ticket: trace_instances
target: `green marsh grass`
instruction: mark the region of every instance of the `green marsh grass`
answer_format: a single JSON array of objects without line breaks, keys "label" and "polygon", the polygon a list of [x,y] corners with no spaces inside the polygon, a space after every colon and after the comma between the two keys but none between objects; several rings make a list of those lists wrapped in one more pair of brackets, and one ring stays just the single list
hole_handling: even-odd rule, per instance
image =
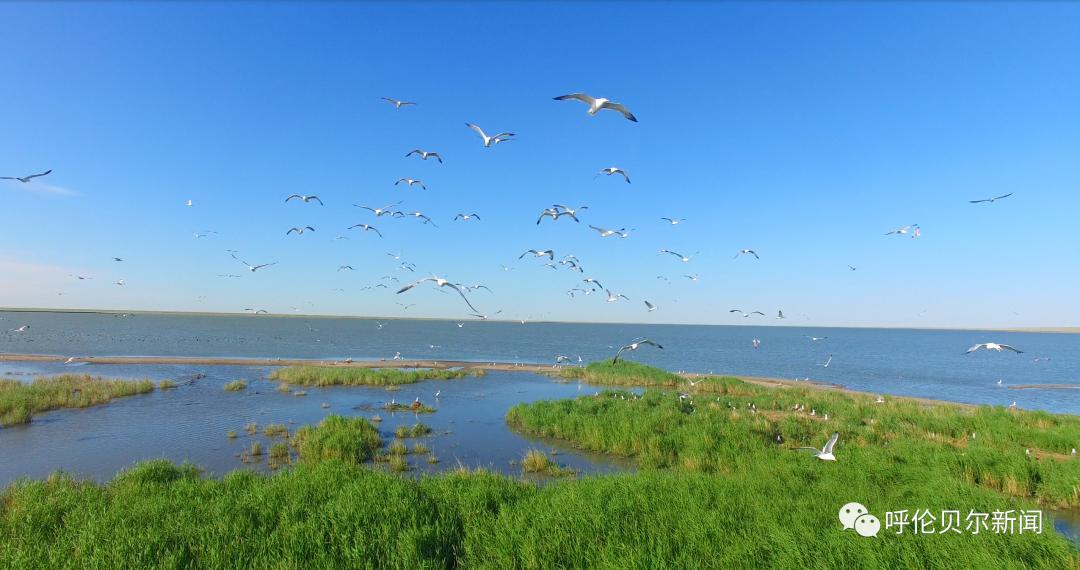
[{"label": "green marsh grass", "polygon": [[245,381],[241,379],[239,379],[229,382],[224,385],[224,390],[232,392],[239,391],[246,389],[247,385]]},{"label": "green marsh grass", "polygon": [[268,437],[288,437],[289,433],[288,427],[283,424],[267,424],[263,430],[263,434]]},{"label": "green marsh grass", "polygon": [[174,389],[178,387],[178,384],[172,380],[164,379],[159,382],[158,388],[162,390]]},{"label": "green marsh grass", "polygon": [[572,469],[565,467],[559,465],[548,457],[543,451],[535,449],[530,449],[525,454],[520,464],[524,472],[544,474],[557,477],[574,475],[576,472]]},{"label": "green marsh grass", "polygon": [[237,437],[237,432],[234,430],[229,430],[231,431],[227,432],[227,437],[230,439],[236,439]]},{"label": "green marsh grass", "polygon": [[386,368],[334,367],[306,366],[291,366],[275,370],[271,375],[271,379],[282,381],[293,385],[314,386],[357,386],[361,385],[390,386],[413,383],[426,380],[448,380],[464,377],[470,374],[478,374],[483,371],[479,369],[422,369],[406,370]]},{"label": "green marsh grass", "polygon": [[244,425],[244,429],[245,433],[249,435],[254,435],[258,433],[258,425],[254,422],[250,422]]},{"label": "green marsh grass", "polygon": [[433,431],[428,425],[418,422],[410,426],[400,425],[395,430],[395,437],[402,438],[412,438],[421,437],[429,434]]},{"label": "green marsh grass", "polygon": [[434,413],[436,410],[422,403],[418,405],[412,404],[405,404],[396,402],[394,403],[387,403],[383,405],[383,409],[392,412],[405,412],[407,411],[417,413]]},{"label": "green marsh grass", "polygon": [[425,455],[429,453],[429,448],[423,443],[418,441],[413,444],[411,451],[412,454],[417,455]]},{"label": "green marsh grass", "polygon": [[30,423],[34,414],[51,410],[66,408],[82,408],[104,404],[115,398],[148,393],[154,390],[154,384],[149,380],[140,380],[132,381],[108,379],[87,375],[64,374],[50,377],[39,377],[28,383],[7,380],[0,383],[0,426],[6,426]]},{"label": "green marsh grass", "polygon": [[377,429],[364,418],[347,418],[336,415],[329,415],[315,427],[305,426],[296,431],[294,440],[302,462],[313,463],[331,459],[335,459],[354,464],[360,464],[372,458],[374,454],[383,444]]},{"label": "green marsh grass", "polygon": [[391,470],[397,472],[404,472],[410,470],[410,465],[407,459],[402,455],[392,454],[388,460],[388,464]]},{"label": "green marsh grass", "polygon": [[408,453],[408,450],[406,444],[400,440],[395,439],[388,444],[387,449],[387,453],[392,456],[399,455],[404,455]]}]

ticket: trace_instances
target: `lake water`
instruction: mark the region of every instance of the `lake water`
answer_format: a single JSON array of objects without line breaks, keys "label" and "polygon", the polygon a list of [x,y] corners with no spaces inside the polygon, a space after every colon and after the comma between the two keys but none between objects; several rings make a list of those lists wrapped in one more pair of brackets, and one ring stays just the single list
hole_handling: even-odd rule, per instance
[{"label": "lake water", "polygon": [[[404,358],[550,363],[558,353],[589,361],[612,357],[616,347],[642,335],[661,343],[665,350],[643,347],[632,358],[667,369],[784,378],[806,378],[870,392],[924,397],[979,404],[1007,405],[1014,401],[1023,408],[1080,414],[1080,335],[1067,334],[893,329],[836,329],[783,327],[528,323],[465,321],[463,328],[450,321],[387,320],[381,330],[374,320],[261,316],[191,316],[140,314],[126,317],[102,314],[0,312],[0,331],[30,324],[27,333],[0,332],[0,352],[53,354],[68,356],[192,356],[382,359],[401,351]],[[1026,352],[1022,354],[981,352],[961,355],[969,346],[988,341],[1011,344]],[[1006,386],[1026,384],[1065,384],[1075,389],[1012,390]],[[750,342],[760,338],[761,347],[755,350]],[[807,336],[829,337],[815,342]]]}]

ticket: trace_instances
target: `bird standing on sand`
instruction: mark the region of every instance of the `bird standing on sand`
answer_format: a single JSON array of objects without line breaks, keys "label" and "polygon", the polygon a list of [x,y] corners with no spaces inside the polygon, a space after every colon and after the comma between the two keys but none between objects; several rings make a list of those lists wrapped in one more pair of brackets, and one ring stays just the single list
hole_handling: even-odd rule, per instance
[{"label": "bird standing on sand", "polygon": [[605,98],[595,98],[584,93],[573,93],[555,97],[554,100],[562,101],[565,100],[578,100],[590,106],[587,112],[590,116],[594,116],[601,110],[606,109],[615,111],[620,113],[627,119],[633,122],[637,122],[636,118],[624,105],[609,100]]},{"label": "bird standing on sand", "polygon": [[835,432],[821,450],[809,447],[803,447],[795,448],[795,450],[809,450],[815,452],[815,456],[819,459],[825,461],[836,461],[836,458],[833,453],[833,450],[839,436],[839,432]]}]

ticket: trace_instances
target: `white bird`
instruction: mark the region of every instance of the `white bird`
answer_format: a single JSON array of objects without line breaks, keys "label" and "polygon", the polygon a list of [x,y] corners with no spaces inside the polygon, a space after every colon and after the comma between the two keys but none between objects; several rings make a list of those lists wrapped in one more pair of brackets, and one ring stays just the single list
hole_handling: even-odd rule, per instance
[{"label": "white bird", "polygon": [[641,338],[643,339],[636,339],[629,344],[620,348],[614,357],[612,361],[613,364],[617,362],[619,358],[624,351],[636,351],[641,345],[650,345],[663,350],[663,346],[649,339]]},{"label": "white bird", "polygon": [[684,274],[683,276],[695,282],[699,280],[699,275],[695,274],[694,275]]},{"label": "white bird", "polygon": [[52,171],[51,169],[44,172],[20,177],[0,177],[0,180],[16,180],[22,183],[29,183],[32,179],[50,174]]},{"label": "white bird", "polygon": [[1076,457],[1078,453],[1076,448],[1072,448],[1071,452],[1071,456]]},{"label": "white bird", "polygon": [[831,353],[828,357],[826,362],[822,364],[817,364],[827,369],[830,364],[832,359]]},{"label": "white bird", "polygon": [[478,221],[482,220],[476,213],[468,214],[460,213],[455,216],[454,221],[460,219],[464,221],[467,221],[474,218]]},{"label": "white bird", "polygon": [[270,263],[258,265],[252,265],[245,261],[239,258],[235,254],[231,254],[233,258],[239,261],[247,267],[249,271],[254,273],[259,269],[270,266],[275,265],[277,262]]},{"label": "white bird", "polygon": [[185,205],[188,207],[192,207],[193,205],[193,203],[191,199],[187,200]]},{"label": "white bird", "polygon": [[403,293],[413,288],[422,283],[429,281],[433,282],[439,287],[448,287],[458,292],[471,310],[475,312],[479,311],[473,306],[466,296],[464,292],[457,284],[454,284],[445,279],[435,276],[434,276],[421,279],[404,287],[397,291],[397,295]]},{"label": "white bird", "polygon": [[456,324],[458,328],[462,328],[464,327],[464,323],[456,323]]},{"label": "white bird", "polygon": [[9,332],[11,332],[22,333],[27,331],[30,329],[30,325],[24,325],[14,329],[10,329]]},{"label": "white bird", "polygon": [[414,154],[419,155],[422,160],[426,160],[430,157],[434,157],[440,164],[444,162],[441,157],[437,152],[431,152],[418,149],[414,149],[404,156],[408,157]]},{"label": "white bird", "polygon": [[604,238],[609,237],[613,235],[619,234],[626,229],[621,227],[620,230],[612,230],[589,225],[588,227],[598,232],[600,237]]},{"label": "white bird", "polygon": [[426,190],[426,187],[421,180],[408,178],[402,178],[397,180],[394,185],[396,186],[403,182],[405,182],[408,186],[419,185],[422,189]]},{"label": "white bird", "polygon": [[600,172],[596,175],[603,174],[610,176],[614,174],[618,174],[622,175],[627,183],[631,183],[630,182],[628,175],[623,169],[616,167],[608,167],[600,170]]},{"label": "white bird", "polygon": [[424,224],[430,224],[435,227],[439,227],[431,220],[432,219],[421,212],[417,211],[410,213],[406,214],[402,214],[402,216],[411,216],[420,219],[422,219]]},{"label": "white bird", "polygon": [[305,203],[313,201],[317,201],[320,205],[324,205],[320,198],[315,195],[305,195],[293,194],[286,198],[286,203],[293,199],[299,199]]},{"label": "white bird", "polygon": [[849,265],[847,266],[850,269],[848,270],[855,271],[857,270],[857,267]]},{"label": "white bird", "polygon": [[381,208],[374,208],[364,205],[353,204],[353,206],[361,208],[366,209],[373,212],[378,217],[386,215],[390,215],[393,213],[391,209],[393,207],[400,204],[400,201],[393,204],[385,206]]},{"label": "white bird", "polygon": [[996,383],[998,386],[1002,386],[1003,384],[1003,380],[999,379]]},{"label": "white bird", "polygon": [[662,217],[659,219],[669,222],[670,225],[677,225],[682,222],[686,220],[685,219],[673,218],[666,217]]},{"label": "white bird", "polygon": [[380,98],[394,105],[395,109],[399,109],[404,106],[408,106],[410,105],[415,106],[417,103],[413,102],[398,100],[387,97]]},{"label": "white bird", "polygon": [[875,401],[876,404],[881,404],[885,403],[885,401],[883,397],[879,395]]},{"label": "white bird", "polygon": [[314,227],[308,226],[304,227],[293,227],[288,230],[286,235],[289,235],[295,232],[299,235],[305,234],[305,231],[315,231]]},{"label": "white bird", "polygon": [[760,348],[761,342],[759,339],[756,338],[752,340],[752,344],[753,348],[758,349]]},{"label": "white bird", "polygon": [[833,453],[833,450],[839,436],[839,432],[835,432],[821,450],[809,447],[804,447],[794,448],[797,450],[809,450],[814,451],[817,458],[826,461],[835,461],[836,459]]},{"label": "white bird", "polygon": [[114,283],[114,284],[118,286],[124,286],[125,284],[124,280],[122,279],[121,279]]},{"label": "white bird", "polygon": [[605,292],[607,295],[607,302],[616,302],[621,298],[629,301],[630,299],[624,295],[620,293],[613,293],[605,288]]},{"label": "white bird", "polygon": [[1009,408],[1016,408],[1017,406],[1017,405],[1016,401],[1012,401],[1012,402],[1009,406]]},{"label": "white bird", "polygon": [[554,100],[562,101],[565,100],[577,100],[583,102],[589,106],[588,113],[590,116],[594,116],[601,110],[606,109],[615,111],[620,113],[627,119],[633,122],[637,122],[636,118],[624,105],[609,100],[605,98],[595,98],[583,93],[573,93],[555,97]]},{"label": "white bird", "polygon": [[376,228],[368,224],[355,224],[357,225],[349,226],[347,229],[359,228],[365,231],[372,231],[376,233],[381,239],[383,236],[380,231]]},{"label": "white bird", "polygon": [[753,255],[757,259],[761,259],[758,255],[754,250],[748,249],[742,249],[734,256],[733,260],[744,254],[749,254]]},{"label": "white bird", "polygon": [[911,232],[913,238],[917,237],[922,234],[920,228],[918,224],[911,224],[913,225],[904,226],[891,231],[886,233],[885,235],[905,235]]},{"label": "white bird", "polygon": [[261,309],[245,308],[244,311],[247,312],[251,312],[251,313],[256,315],[263,314],[268,314],[268,311]]},{"label": "white bird", "polygon": [[1003,199],[1009,197],[1013,195],[1013,193],[1010,193],[1003,195],[992,198],[975,200],[968,201],[973,204],[978,203],[992,203],[998,200]]},{"label": "white bird", "polygon": [[667,249],[660,249],[658,253],[661,254],[670,254],[675,256],[685,263],[690,261],[690,257],[689,257]]},{"label": "white bird", "polygon": [[765,314],[759,311],[754,311],[747,313],[741,310],[737,309],[731,309],[728,313],[740,313],[742,317],[747,318],[755,314],[765,316]]},{"label": "white bird", "polygon": [[975,345],[968,349],[964,354],[970,354],[980,349],[984,349],[991,351],[1001,352],[1004,350],[1009,350],[1019,354],[1024,352],[1009,345],[989,342]]},{"label": "white bird", "polygon": [[508,138],[516,135],[514,133],[504,132],[488,137],[480,127],[470,123],[465,123],[467,127],[473,130],[481,136],[483,140],[483,145],[485,148],[489,148],[502,142],[512,141],[514,139]]},{"label": "white bird", "polygon": [[779,310],[776,318],[779,319],[784,319],[786,318],[783,313],[782,310]]},{"label": "white bird", "polygon": [[562,210],[563,213],[571,216],[576,222],[579,221],[576,216],[576,213],[581,210],[585,210],[590,207],[586,205],[579,206],[576,210],[565,205],[558,204],[554,204],[553,207],[556,210]]},{"label": "white bird", "polygon": [[401,360],[401,352],[396,352],[393,358],[393,360]]},{"label": "white bird", "polygon": [[648,310],[648,312],[652,312],[656,310],[658,308],[650,302],[646,300],[644,302]]},{"label": "white bird", "polygon": [[554,250],[541,250],[531,249],[526,251],[519,256],[519,259],[521,259],[526,255],[532,253],[536,258],[541,258],[546,256],[550,258],[548,259],[554,260]]},{"label": "white bird", "polygon": [[808,336],[805,338],[809,338],[812,342],[829,339],[827,338],[829,337],[820,337]]}]

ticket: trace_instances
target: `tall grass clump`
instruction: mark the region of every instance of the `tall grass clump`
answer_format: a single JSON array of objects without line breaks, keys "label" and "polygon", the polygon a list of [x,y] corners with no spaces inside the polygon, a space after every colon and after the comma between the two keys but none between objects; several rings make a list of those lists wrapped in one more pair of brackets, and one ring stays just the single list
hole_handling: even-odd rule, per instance
[{"label": "tall grass clump", "polygon": [[410,438],[421,437],[429,434],[433,431],[428,425],[418,422],[410,426],[400,425],[395,430],[395,437],[402,438]]},{"label": "tall grass clump", "polygon": [[164,379],[159,382],[158,389],[165,390],[177,388],[178,384],[172,380],[168,379]]},{"label": "tall grass clump", "polygon": [[17,381],[0,381],[0,426],[30,423],[35,413],[64,408],[83,408],[107,403],[115,398],[147,393],[154,391],[154,383],[147,379],[134,381],[108,379],[86,375],[64,374],[56,376],[35,378],[30,384]]},{"label": "tall grass clump", "polygon": [[335,367],[308,366],[293,366],[277,369],[271,374],[270,378],[294,385],[313,386],[353,386],[364,385],[389,386],[414,383],[425,380],[445,380],[461,378],[475,372],[467,369],[424,369],[406,370],[386,368]]},{"label": "tall grass clump", "polygon": [[245,390],[247,386],[246,382],[242,379],[238,379],[233,381],[229,382],[224,385],[224,390],[232,392]]},{"label": "tall grass clump", "polygon": [[365,418],[346,418],[336,415],[329,415],[315,427],[305,426],[296,431],[294,440],[302,462],[313,463],[332,459],[336,459],[355,464],[360,464],[372,458],[375,451],[381,447],[382,441],[377,429]]}]

